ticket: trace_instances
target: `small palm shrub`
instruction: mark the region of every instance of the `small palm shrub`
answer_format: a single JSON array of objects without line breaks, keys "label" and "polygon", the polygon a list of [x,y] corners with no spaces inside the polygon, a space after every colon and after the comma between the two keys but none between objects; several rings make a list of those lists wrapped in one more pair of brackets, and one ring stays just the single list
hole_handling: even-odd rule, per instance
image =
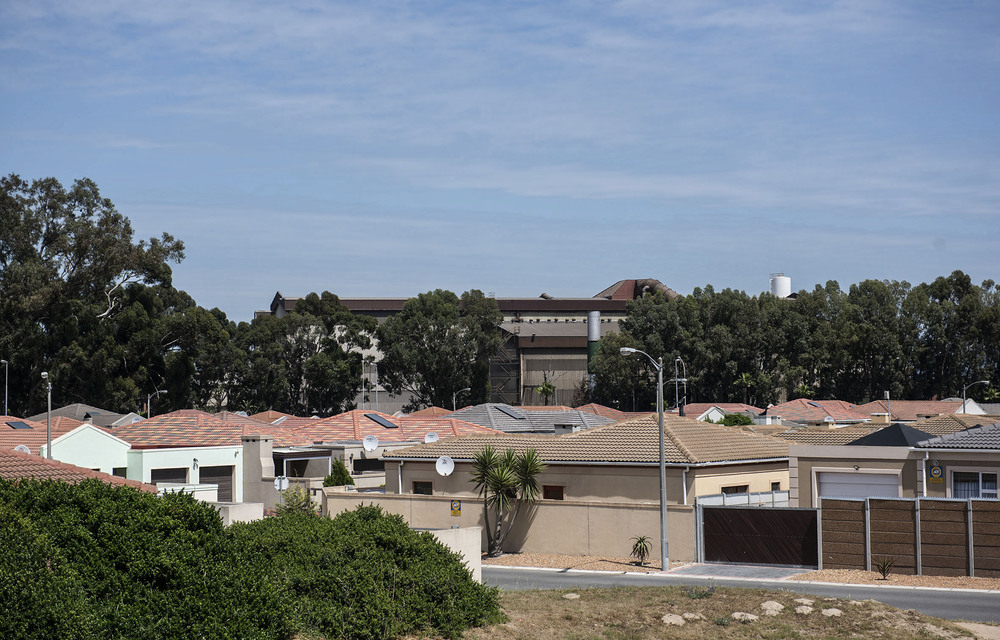
[{"label": "small palm shrub", "polygon": [[872,563],[880,575],[882,580],[887,580],[890,573],[894,565],[894,559],[890,556],[872,556]]},{"label": "small palm shrub", "polygon": [[644,566],[650,551],[649,537],[644,535],[634,536],[631,540],[634,542],[630,555],[638,561],[639,566]]}]

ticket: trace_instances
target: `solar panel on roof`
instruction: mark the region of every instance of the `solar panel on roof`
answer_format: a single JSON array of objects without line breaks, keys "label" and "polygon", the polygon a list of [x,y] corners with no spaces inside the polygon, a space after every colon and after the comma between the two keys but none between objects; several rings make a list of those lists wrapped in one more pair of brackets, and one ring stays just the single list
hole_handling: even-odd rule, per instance
[{"label": "solar panel on roof", "polygon": [[497,409],[503,413],[513,418],[518,420],[522,420],[526,419],[525,416],[517,414],[510,409],[506,407],[502,406],[496,406]]},{"label": "solar panel on roof", "polygon": [[808,401],[808,404],[815,407],[821,408],[823,407],[819,404],[813,401]]},{"label": "solar panel on roof", "polygon": [[377,414],[371,413],[366,413],[365,416],[370,419],[384,427],[394,429],[399,427],[397,425]]},{"label": "solar panel on roof", "polygon": [[14,421],[6,423],[13,429],[25,430],[24,429],[30,430],[34,429],[31,426],[24,422],[20,421]]}]

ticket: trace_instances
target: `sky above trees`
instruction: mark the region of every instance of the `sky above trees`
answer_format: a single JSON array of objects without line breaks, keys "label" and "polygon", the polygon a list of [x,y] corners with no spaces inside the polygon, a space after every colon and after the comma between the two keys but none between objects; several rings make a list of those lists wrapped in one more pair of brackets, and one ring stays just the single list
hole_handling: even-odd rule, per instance
[{"label": "sky above trees", "polygon": [[995,276],[1000,239],[1000,83],[1000,8],[991,3],[872,2],[768,2],[470,3],[56,2],[11,0],[0,7],[0,172],[31,180],[53,175],[65,185],[87,176],[130,219],[139,238],[169,233],[184,241],[186,260],[174,268],[174,284],[207,308],[218,306],[234,320],[247,320],[280,289],[288,296],[327,290],[346,296],[410,296],[437,289],[494,291],[498,296],[590,296],[620,278],[654,277],[683,294],[706,284],[756,293],[767,289],[769,271],[790,274],[796,291],[835,279],[845,286],[871,278],[926,282],[960,268],[976,282]]}]

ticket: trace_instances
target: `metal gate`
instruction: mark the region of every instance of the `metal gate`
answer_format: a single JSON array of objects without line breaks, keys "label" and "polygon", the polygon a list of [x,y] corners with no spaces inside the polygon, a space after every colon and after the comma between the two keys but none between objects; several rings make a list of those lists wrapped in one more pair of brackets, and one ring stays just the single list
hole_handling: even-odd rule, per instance
[{"label": "metal gate", "polygon": [[814,509],[713,506],[698,506],[699,541],[698,557],[700,562],[717,562],[818,567],[818,550],[817,513]]}]

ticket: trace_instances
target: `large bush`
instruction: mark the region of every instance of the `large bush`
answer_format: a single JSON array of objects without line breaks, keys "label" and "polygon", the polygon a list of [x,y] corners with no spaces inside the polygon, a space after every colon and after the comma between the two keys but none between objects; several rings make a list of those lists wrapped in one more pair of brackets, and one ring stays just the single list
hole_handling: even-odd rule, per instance
[{"label": "large bush", "polygon": [[74,485],[52,481],[23,481],[16,483],[0,481],[0,557],[0,638],[248,638],[275,639],[288,637],[295,627],[287,592],[270,577],[270,568],[254,557],[231,553],[231,543],[214,508],[187,495],[173,494],[162,497],[94,480]]},{"label": "large bush", "polygon": [[385,639],[426,631],[457,638],[463,629],[503,619],[495,589],[477,583],[459,557],[436,540],[430,533],[411,531],[401,517],[384,514],[379,507],[365,506],[330,519],[297,514],[234,526],[229,530],[243,551],[267,557],[270,564],[281,571],[293,596],[297,616],[303,625],[330,638]]},{"label": "large bush", "polygon": [[330,638],[387,639],[427,629],[454,638],[465,628],[501,619],[496,590],[475,582],[459,558],[428,534],[410,531],[400,517],[386,515],[376,507],[363,507],[330,520],[311,513],[296,513],[224,529],[215,508],[182,494],[159,496],[93,480],[74,485],[52,481],[0,481],[0,638],[108,640],[128,638],[286,639],[301,630]]}]

